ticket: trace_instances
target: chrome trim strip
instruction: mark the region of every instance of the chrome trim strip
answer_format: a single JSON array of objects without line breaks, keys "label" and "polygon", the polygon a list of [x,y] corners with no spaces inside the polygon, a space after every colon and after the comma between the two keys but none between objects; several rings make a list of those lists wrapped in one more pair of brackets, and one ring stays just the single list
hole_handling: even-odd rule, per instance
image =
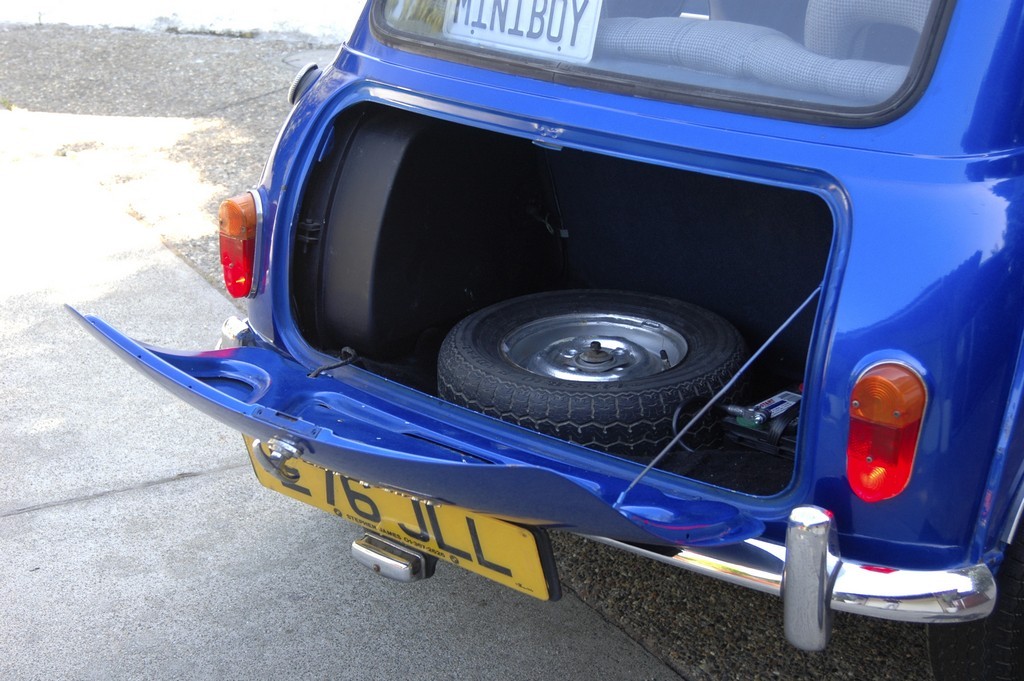
[{"label": "chrome trim strip", "polygon": [[[801,597],[791,600],[791,609],[799,605],[802,611],[786,612],[786,619],[797,617],[818,622],[818,597],[827,600],[830,609],[889,620],[922,623],[962,622],[987,617],[994,609],[997,592],[994,576],[987,565],[979,564],[945,570],[909,570],[862,564],[840,559],[839,547],[826,540],[827,552],[796,550],[789,561],[791,571],[800,561],[809,560],[819,566],[823,555],[827,564],[822,569],[813,569],[809,574],[819,576],[801,580],[799,590],[810,588],[814,598]],[[738,544],[719,547],[683,547],[672,553],[662,553],[601,537],[588,537],[595,541],[661,562],[737,585],[780,596],[789,552],[786,546],[760,539],[750,539]],[[814,507],[799,507],[793,511],[799,521],[806,508],[818,513],[823,511]],[[794,623],[799,633],[805,631]]]},{"label": "chrome trim strip", "polygon": [[262,197],[258,188],[254,188],[248,191],[253,196],[254,200],[257,220],[255,237],[253,267],[251,287],[246,297],[248,299],[254,298],[258,294],[262,277],[263,258],[261,250],[263,242],[264,220],[264,210]]},{"label": "chrome trim strip", "polygon": [[[1019,527],[1024,516],[1024,485],[1021,485],[1015,494],[1012,501],[1009,506],[1010,511],[1007,516],[1012,515],[1012,521],[1008,527],[1004,529],[1000,536],[1001,540],[1006,543],[1010,543],[1017,534]],[[1017,511],[1013,511],[1014,507]]]}]

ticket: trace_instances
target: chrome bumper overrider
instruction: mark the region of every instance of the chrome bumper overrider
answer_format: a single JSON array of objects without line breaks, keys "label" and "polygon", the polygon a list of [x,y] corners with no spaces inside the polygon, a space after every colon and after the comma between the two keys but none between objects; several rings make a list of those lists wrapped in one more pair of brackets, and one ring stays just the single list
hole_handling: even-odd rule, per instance
[{"label": "chrome bumper overrider", "polygon": [[892,620],[925,623],[958,622],[982,618],[990,614],[995,604],[996,586],[992,571],[983,564],[947,570],[924,571],[895,569],[845,561],[840,557],[832,515],[819,507],[801,506],[790,514],[785,546],[758,539],[722,547],[683,548],[673,555],[667,555],[601,537],[591,537],[596,541],[698,573],[782,597],[786,639],[802,650],[823,650],[828,643],[831,627],[831,611],[835,610]]}]

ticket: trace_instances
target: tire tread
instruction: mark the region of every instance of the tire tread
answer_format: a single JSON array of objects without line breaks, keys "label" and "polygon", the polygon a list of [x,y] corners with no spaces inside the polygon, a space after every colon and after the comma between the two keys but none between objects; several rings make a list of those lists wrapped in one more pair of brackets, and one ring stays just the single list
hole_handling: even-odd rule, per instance
[{"label": "tire tread", "polygon": [[[438,387],[441,398],[508,422],[592,448],[635,458],[650,457],[673,438],[672,416],[679,403],[691,405],[685,412],[695,413],[698,403],[710,397],[727,383],[746,357],[742,338],[728,322],[699,307],[652,295],[639,300],[638,295],[618,292],[594,292],[585,298],[620,300],[624,298],[636,305],[655,303],[655,309],[664,314],[684,314],[697,320],[705,347],[691,349],[707,356],[689,358],[685,380],[675,381],[660,374],[655,380],[632,381],[636,390],[616,384],[587,384],[539,378],[498,359],[496,352],[482,352],[476,341],[481,326],[506,326],[521,318],[532,319],[552,305],[558,310],[581,297],[579,291],[540,295],[547,299],[539,304],[532,297],[506,302],[481,311],[463,320],[446,338],[439,357]],[[688,441],[695,445],[713,439],[711,420],[706,419]],[[501,338],[503,331],[487,335]]]}]

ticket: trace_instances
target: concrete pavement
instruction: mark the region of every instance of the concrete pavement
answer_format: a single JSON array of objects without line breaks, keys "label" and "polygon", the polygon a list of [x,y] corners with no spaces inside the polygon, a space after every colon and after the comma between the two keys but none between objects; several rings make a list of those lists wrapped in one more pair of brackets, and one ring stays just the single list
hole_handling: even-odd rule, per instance
[{"label": "concrete pavement", "polygon": [[678,678],[668,668],[574,597],[558,605],[538,603],[453,568],[412,589],[385,581],[351,561],[347,548],[357,532],[334,518],[264,490],[256,483],[238,436],[173,399],[120,362],[82,331],[62,309],[64,302],[95,313],[142,339],[177,347],[211,347],[222,319],[239,310],[198,273],[165,247],[160,235],[175,234],[184,243],[203,242],[212,222],[206,206],[225,190],[181,156],[180,143],[219,132],[212,118],[100,116],[0,110],[0,182],[5,204],[4,268],[0,270],[0,420],[6,427],[0,495],[0,678],[405,678],[426,675],[442,678]]}]

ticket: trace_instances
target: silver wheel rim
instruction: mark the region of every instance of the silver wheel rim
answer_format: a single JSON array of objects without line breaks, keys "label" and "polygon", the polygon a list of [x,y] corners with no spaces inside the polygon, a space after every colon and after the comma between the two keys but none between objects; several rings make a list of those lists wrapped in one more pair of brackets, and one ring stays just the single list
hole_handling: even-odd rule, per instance
[{"label": "silver wheel rim", "polygon": [[509,362],[531,373],[545,377],[577,382],[612,382],[653,376],[677,366],[688,354],[688,344],[681,334],[659,322],[647,318],[605,313],[582,313],[545,317],[522,325],[505,336],[501,343],[501,352]]}]

